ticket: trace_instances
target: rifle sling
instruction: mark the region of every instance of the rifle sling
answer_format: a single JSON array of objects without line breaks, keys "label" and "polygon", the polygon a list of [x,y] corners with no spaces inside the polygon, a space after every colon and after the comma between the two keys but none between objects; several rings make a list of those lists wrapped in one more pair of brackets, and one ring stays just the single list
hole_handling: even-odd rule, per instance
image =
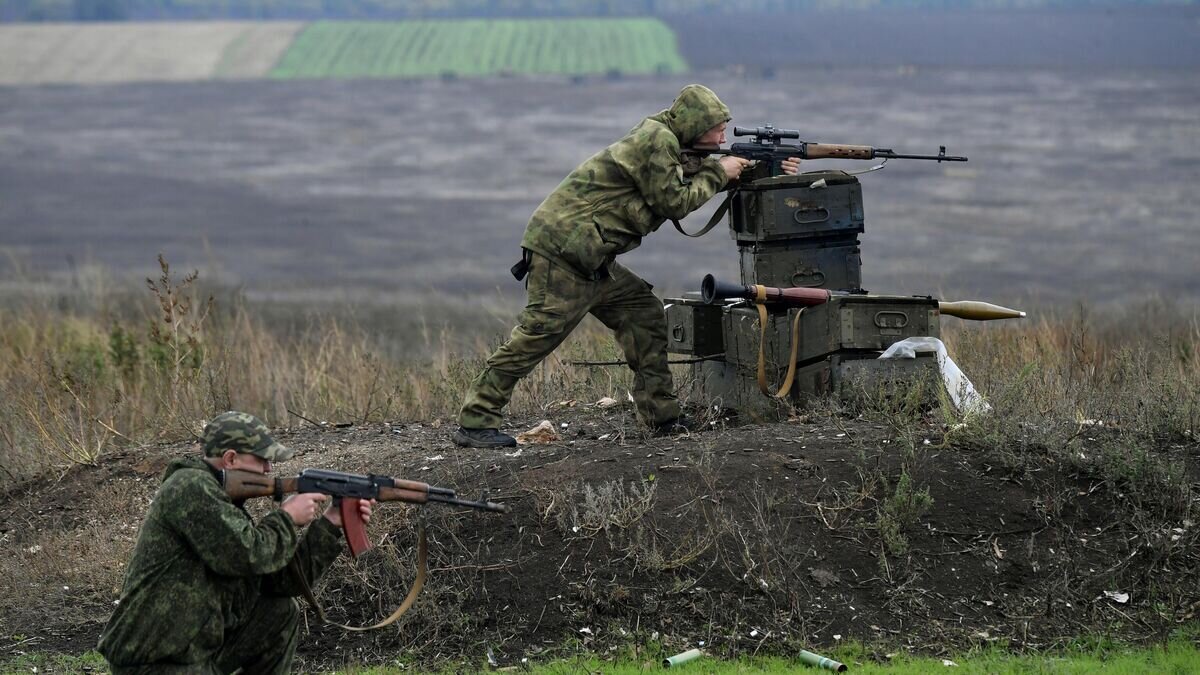
[{"label": "rifle sling", "polygon": [[723,218],[730,208],[731,201],[737,190],[732,188],[728,192],[726,197],[708,222],[702,229],[695,233],[689,233],[684,230],[679,220],[670,219],[674,226],[680,233],[688,237],[697,238],[706,234],[714,228]]},{"label": "rifle sling", "polygon": [[300,586],[303,596],[322,622],[352,632],[364,632],[386,627],[392,624],[411,608],[423,587],[427,574],[427,542],[425,532],[422,527],[419,532],[418,555],[418,570],[412,587],[399,607],[389,616],[383,620],[371,626],[351,626],[331,621],[326,615],[323,609],[315,597],[306,577],[299,568],[295,556],[289,564],[289,569]]},{"label": "rifle sling", "polygon": [[757,383],[760,390],[766,396],[776,398],[783,398],[787,396],[792,386],[796,374],[798,349],[800,336],[799,331],[801,317],[805,308],[801,307],[797,312],[791,328],[790,353],[788,359],[788,368],[783,382],[777,391],[773,394],[766,380],[765,363],[765,341],[767,330],[768,314],[764,303],[765,299],[765,286],[756,286],[758,294],[755,303],[759,313],[760,331],[760,342],[757,365]]}]

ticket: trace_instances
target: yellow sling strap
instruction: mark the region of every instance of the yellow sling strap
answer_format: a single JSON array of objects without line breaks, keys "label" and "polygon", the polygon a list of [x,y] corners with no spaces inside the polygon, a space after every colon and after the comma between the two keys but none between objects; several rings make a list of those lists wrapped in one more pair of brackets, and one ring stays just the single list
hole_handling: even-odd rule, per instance
[{"label": "yellow sling strap", "polygon": [[411,608],[423,587],[427,574],[427,542],[425,532],[423,528],[419,532],[418,555],[418,569],[414,583],[401,605],[387,618],[371,626],[349,626],[329,620],[313,594],[306,578],[297,565],[294,557],[289,566],[300,586],[305,598],[322,622],[335,626],[347,631],[362,632],[378,629],[391,625]]},{"label": "yellow sling strap", "polygon": [[765,340],[767,332],[768,314],[765,304],[766,300],[766,287],[761,285],[755,285],[756,296],[754,302],[758,310],[760,327],[760,341],[757,366],[757,383],[760,390],[765,396],[776,398],[783,398],[787,396],[793,384],[797,366],[797,359],[800,336],[799,331],[800,320],[805,308],[801,307],[792,322],[790,341],[790,351],[787,371],[783,382],[777,391],[773,393],[766,380],[765,360]]}]

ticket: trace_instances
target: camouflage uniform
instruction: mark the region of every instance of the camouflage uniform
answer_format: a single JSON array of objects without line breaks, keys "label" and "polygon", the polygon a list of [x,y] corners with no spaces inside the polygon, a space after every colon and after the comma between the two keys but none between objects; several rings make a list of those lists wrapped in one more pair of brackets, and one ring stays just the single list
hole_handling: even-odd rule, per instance
[{"label": "camouflage uniform", "polygon": [[705,203],[728,183],[725,173],[717,159],[707,158],[685,173],[679,152],[713,127],[730,119],[729,110],[711,90],[699,85],[689,85],[682,90],[669,109],[643,120],[624,137],[582,163],[563,180],[535,211],[526,229],[521,246],[533,254],[527,284],[527,304],[507,342],[489,358],[486,368],[473,380],[458,419],[464,429],[499,428],[502,408],[507,404],[518,381],[551,353],[589,312],[613,331],[635,375],[633,394],[639,419],[650,426],[673,422],[680,414],[667,361],[667,329],[663,305],[646,282],[615,261],[616,256],[636,248],[643,237],[658,229],[666,219],[681,219]]},{"label": "camouflage uniform", "polygon": [[[288,673],[296,645],[299,611],[294,597],[303,593],[288,566],[293,557],[311,585],[342,551],[341,529],[320,516],[301,538],[289,515],[277,509],[255,523],[239,504],[233,504],[220,486],[216,469],[198,457],[173,460],[146,517],[127,571],[121,598],[102,635],[98,648],[116,673],[229,673],[241,667],[245,673]],[[219,456],[227,447],[271,460],[287,459],[293,453],[272,439],[262,422],[248,414],[224,412],[206,427],[204,447],[207,456]]]}]

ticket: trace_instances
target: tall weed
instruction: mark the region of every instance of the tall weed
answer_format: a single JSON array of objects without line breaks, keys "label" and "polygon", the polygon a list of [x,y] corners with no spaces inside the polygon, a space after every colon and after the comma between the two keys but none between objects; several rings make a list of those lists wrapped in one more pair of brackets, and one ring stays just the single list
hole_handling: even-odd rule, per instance
[{"label": "tall weed", "polygon": [[[0,323],[0,473],[11,482],[54,466],[96,462],[113,447],[193,437],[211,415],[231,408],[253,412],[273,426],[310,421],[365,422],[402,419],[435,420],[455,416],[467,386],[503,335],[465,340],[448,326],[437,330],[423,313],[410,316],[411,330],[395,336],[345,315],[311,315],[303,321],[276,322],[273,313],[236,295],[206,292],[194,271],[177,280],[167,262],[160,258],[161,276],[147,280],[148,295],[113,289],[110,297],[74,291],[61,298],[30,295],[6,311],[6,320]],[[616,359],[618,350],[603,328],[591,321],[519,386],[508,409],[518,415],[535,415],[558,400],[623,397],[630,380],[627,368],[576,368],[570,361]],[[412,352],[397,343],[421,340],[423,357],[400,356]]]}]

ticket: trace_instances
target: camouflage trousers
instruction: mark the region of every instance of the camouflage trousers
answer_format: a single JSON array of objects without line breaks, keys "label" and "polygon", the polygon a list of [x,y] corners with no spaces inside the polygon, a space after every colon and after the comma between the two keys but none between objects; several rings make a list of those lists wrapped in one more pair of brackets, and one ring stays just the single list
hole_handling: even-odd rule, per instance
[{"label": "camouflage trousers", "polygon": [[235,631],[227,631],[221,647],[208,661],[192,664],[157,663],[131,667],[112,666],[112,675],[225,675],[239,671],[243,674],[283,674],[291,672],[291,664],[297,645],[299,609],[294,598],[262,596],[258,599],[249,617]]},{"label": "camouflage trousers", "polygon": [[529,271],[526,307],[521,313],[508,341],[491,355],[484,369],[472,382],[459,415],[459,425],[469,429],[499,428],[502,419],[501,411],[509,402],[516,384],[561,344],[589,312],[613,331],[635,376],[632,392],[638,418],[643,424],[656,425],[672,421],[680,415],[667,358],[667,326],[663,304],[653,293],[650,285],[618,263],[610,264],[608,277],[597,280],[586,280],[534,253]]}]

